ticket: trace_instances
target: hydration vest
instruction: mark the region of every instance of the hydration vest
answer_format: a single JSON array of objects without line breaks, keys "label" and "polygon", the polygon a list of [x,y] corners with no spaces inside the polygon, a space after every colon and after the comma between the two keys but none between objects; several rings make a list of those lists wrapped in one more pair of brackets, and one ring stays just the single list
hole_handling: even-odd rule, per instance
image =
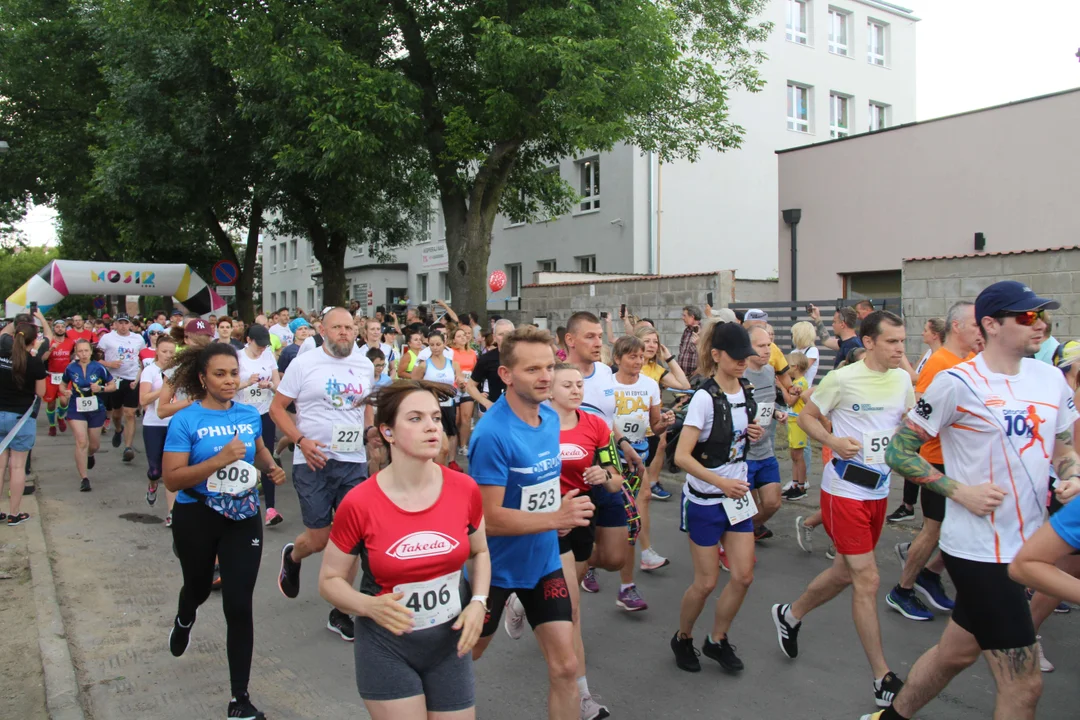
[{"label": "hydration vest", "polygon": [[[735,437],[733,429],[732,406],[728,400],[727,395],[719,386],[714,379],[710,378],[699,388],[709,393],[713,402],[713,421],[708,438],[700,439],[691,452],[691,456],[707,468],[715,468],[731,462],[740,462],[745,460],[750,443],[745,443],[740,457],[730,460],[730,453]],[[753,395],[753,385],[744,378],[738,378],[744,394],[748,423],[756,420],[757,403]]]}]

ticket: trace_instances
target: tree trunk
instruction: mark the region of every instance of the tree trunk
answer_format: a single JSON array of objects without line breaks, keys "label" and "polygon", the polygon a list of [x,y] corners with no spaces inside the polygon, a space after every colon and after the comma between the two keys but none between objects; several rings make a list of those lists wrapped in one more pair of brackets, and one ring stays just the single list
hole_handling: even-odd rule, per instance
[{"label": "tree trunk", "polygon": [[212,207],[207,207],[204,211],[204,217],[208,229],[224,259],[235,263],[239,271],[236,286],[236,307],[241,318],[248,324],[254,322],[255,312],[253,292],[254,284],[254,274],[257,257],[259,233],[261,229],[263,207],[261,201],[253,196],[243,262],[238,258],[231,238],[221,225]]},{"label": "tree trunk", "polygon": [[[319,239],[313,234],[312,251],[322,268],[323,298],[323,305],[347,307],[347,281],[344,264],[348,245],[348,237],[342,232],[327,233],[320,225]],[[322,308],[314,308],[313,312],[318,312]]]}]

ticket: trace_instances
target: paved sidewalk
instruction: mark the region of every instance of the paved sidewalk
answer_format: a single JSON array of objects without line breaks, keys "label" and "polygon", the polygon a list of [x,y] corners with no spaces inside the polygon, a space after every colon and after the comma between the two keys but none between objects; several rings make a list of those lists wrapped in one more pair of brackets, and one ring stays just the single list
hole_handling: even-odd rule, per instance
[{"label": "paved sidewalk", "polygon": [[[90,493],[78,493],[70,432],[51,439],[41,430],[34,454],[43,524],[77,676],[91,720],[186,720],[224,717],[229,695],[224,623],[217,594],[201,609],[187,654],[176,660],[167,651],[167,637],[181,580],[166,528],[164,492],[153,509],[145,505],[145,456],[140,451],[133,463],[124,464],[105,436]],[[791,663],[780,654],[768,609],[773,602],[790,601],[828,562],[822,554],[829,541],[819,530],[815,555],[801,554],[794,542],[794,516],[814,511],[811,501],[786,505],[771,524],[777,537],[760,547],[755,581],[731,634],[748,669],[739,677],[725,676],[707,660],[703,673],[693,675],[676,670],[667,644],[677,624],[679,600],[691,577],[685,536],[678,531],[678,499],[653,505],[654,546],[673,561],[659,573],[638,573],[638,584],[651,609],[631,617],[615,608],[616,575],[601,574],[602,593],[583,598],[590,685],[620,720],[683,718],[774,720],[795,715],[806,720],[855,718],[873,710],[869,671],[851,621],[849,594],[815,612],[804,625],[801,658]],[[273,720],[307,718],[332,720],[368,717],[355,690],[352,648],[325,629],[328,607],[317,594],[318,559],[303,566],[301,597],[288,601],[275,588],[280,547],[301,529],[295,493],[289,482],[277,492],[285,523],[266,531],[262,564],[255,595],[256,635],[251,690],[253,701]],[[479,718],[545,718],[546,669],[530,636],[515,644],[502,631],[476,669]],[[885,608],[884,593],[900,573],[891,546],[911,535],[914,528],[889,528],[878,545],[883,587],[879,607],[887,658],[903,678],[919,655],[936,642],[944,626],[943,616],[930,623],[911,623]],[[1047,654],[1059,669],[1046,677],[1039,718],[1075,717],[1080,691],[1075,681],[1080,668],[1077,612],[1047,621]],[[944,696],[919,715],[926,720],[981,720],[992,715],[993,681],[981,662],[954,682]],[[697,642],[708,631],[711,601],[697,626]]]}]

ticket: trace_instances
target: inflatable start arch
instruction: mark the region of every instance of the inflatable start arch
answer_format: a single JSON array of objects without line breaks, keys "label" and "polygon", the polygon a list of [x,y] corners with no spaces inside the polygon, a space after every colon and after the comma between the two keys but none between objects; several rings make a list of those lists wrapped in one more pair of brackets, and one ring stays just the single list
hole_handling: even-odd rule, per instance
[{"label": "inflatable start arch", "polygon": [[31,302],[37,302],[39,309],[44,313],[70,294],[172,296],[192,313],[204,316],[221,313],[226,304],[189,266],[180,264],[125,263],[54,260],[33,276],[22,286],[6,299],[6,316],[11,317],[18,313],[27,311]]}]

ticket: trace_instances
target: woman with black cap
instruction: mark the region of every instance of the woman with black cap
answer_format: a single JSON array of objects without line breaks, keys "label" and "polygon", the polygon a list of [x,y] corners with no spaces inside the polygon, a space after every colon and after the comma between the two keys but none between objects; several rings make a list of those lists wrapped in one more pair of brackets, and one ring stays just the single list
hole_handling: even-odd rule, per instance
[{"label": "woman with black cap", "polygon": [[756,405],[750,383],[743,378],[748,358],[755,353],[746,330],[736,323],[720,323],[706,329],[700,337],[698,374],[711,377],[691,398],[677,447],[675,461],[687,473],[682,496],[681,529],[689,535],[695,579],[682,598],[679,628],[670,642],[679,668],[692,672],[700,671],[699,654],[692,642],[693,626],[719,579],[718,546],[722,540],[730,564],[731,578],[719,596],[712,630],[702,644],[702,652],[730,672],[742,671],[743,665],[728,640],[728,630],[752,583],[754,558],[753,518],[756,513],[745,460],[749,444],[761,437],[764,431],[756,422]]}]

